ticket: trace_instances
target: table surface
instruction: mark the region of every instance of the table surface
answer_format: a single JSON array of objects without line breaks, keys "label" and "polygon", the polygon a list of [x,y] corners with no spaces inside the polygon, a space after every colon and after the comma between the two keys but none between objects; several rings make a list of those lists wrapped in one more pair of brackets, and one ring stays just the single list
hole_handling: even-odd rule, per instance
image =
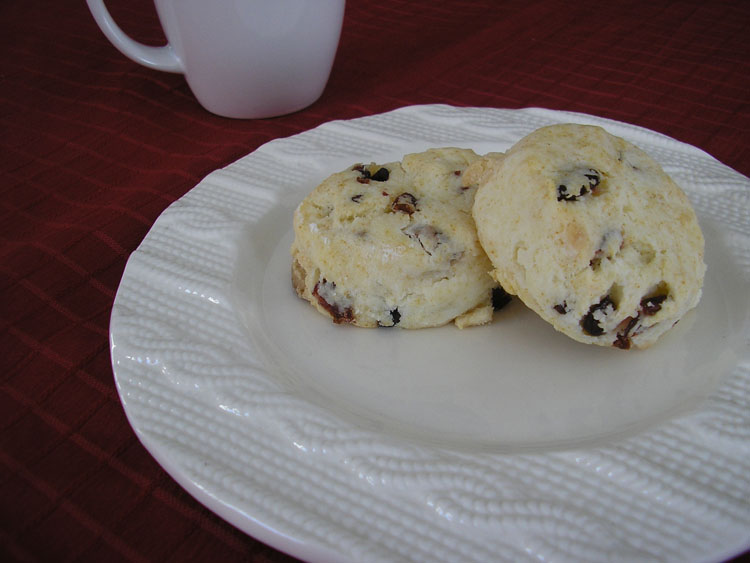
[{"label": "table surface", "polygon": [[[2,347],[0,377],[0,560],[160,560],[289,561],[294,559],[243,534],[192,499],[147,453],[129,426],[113,382],[108,337],[111,306],[127,260],[161,212],[213,170],[230,163],[268,141],[304,131],[330,120],[360,117],[408,105],[437,103],[502,108],[540,107],[589,113],[643,126],[698,147],[747,176],[750,172],[750,3],[743,0],[615,1],[507,0],[361,0],[349,2],[336,61],[325,94],[309,108],[289,116],[260,120],[231,120],[209,114],[196,103],[182,76],[149,70],[126,59],[105,39],[82,1],[4,0],[0,5],[0,182],[2,213]],[[108,0],[117,21],[134,38],[154,45],[164,42],[152,2],[145,0]]]}]

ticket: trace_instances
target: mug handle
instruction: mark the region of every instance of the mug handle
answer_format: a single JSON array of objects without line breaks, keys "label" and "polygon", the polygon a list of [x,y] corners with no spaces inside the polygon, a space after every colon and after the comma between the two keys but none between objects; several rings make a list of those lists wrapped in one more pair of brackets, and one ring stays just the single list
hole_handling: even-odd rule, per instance
[{"label": "mug handle", "polygon": [[88,7],[101,30],[110,41],[119,51],[132,60],[144,66],[157,70],[176,73],[183,73],[184,71],[181,61],[170,44],[159,47],[147,46],[132,39],[116,24],[106,7],[103,0],[87,0]]}]

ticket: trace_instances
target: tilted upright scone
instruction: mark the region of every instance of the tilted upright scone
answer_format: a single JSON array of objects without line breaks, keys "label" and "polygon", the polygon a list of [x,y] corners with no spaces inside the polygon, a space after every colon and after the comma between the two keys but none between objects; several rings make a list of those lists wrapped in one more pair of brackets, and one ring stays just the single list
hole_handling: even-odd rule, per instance
[{"label": "tilted upright scone", "polygon": [[328,178],[301,202],[294,215],[295,240],[292,245],[292,279],[295,292],[337,323],[350,323],[361,327],[391,326],[418,328],[442,325],[454,320],[459,327],[486,323],[492,318],[492,294],[496,284],[489,274],[491,264],[479,243],[471,213],[475,188],[464,183],[463,174],[467,166],[481,157],[469,149],[442,148],[404,156],[403,161],[384,164],[355,165]]},{"label": "tilted upright scone", "polygon": [[502,159],[485,159],[473,165],[466,173],[479,181],[473,212],[480,240],[493,265],[492,275],[508,293],[515,294],[528,306],[556,328],[577,341],[626,349],[648,347],[700,301],[705,268],[703,236],[689,199],[653,159],[632,144],[597,127],[563,123],[538,129],[515,144]]}]

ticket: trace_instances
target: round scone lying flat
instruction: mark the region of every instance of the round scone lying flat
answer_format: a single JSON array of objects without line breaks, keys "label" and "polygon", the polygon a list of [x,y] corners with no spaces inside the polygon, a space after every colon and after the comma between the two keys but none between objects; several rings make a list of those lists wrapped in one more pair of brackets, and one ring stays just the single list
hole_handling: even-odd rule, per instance
[{"label": "round scone lying flat", "polygon": [[688,198],[652,158],[630,143],[595,126],[564,124],[540,128],[515,144],[502,159],[484,159],[466,172],[480,179],[473,210],[479,238],[494,267],[492,275],[508,293],[517,294],[524,303],[560,331],[578,341],[626,349],[648,347],[699,302],[704,274],[704,238]]},{"label": "round scone lying flat", "polygon": [[355,165],[329,177],[301,202],[294,214],[295,239],[292,245],[292,281],[297,294],[338,323],[350,323],[360,327],[394,326],[410,329],[443,325],[454,320],[459,327],[486,323],[492,319],[492,290],[497,285],[490,276],[491,264],[479,243],[471,212],[476,188],[463,183],[464,169],[480,157],[470,149],[442,148],[404,156],[403,161],[384,164]]}]

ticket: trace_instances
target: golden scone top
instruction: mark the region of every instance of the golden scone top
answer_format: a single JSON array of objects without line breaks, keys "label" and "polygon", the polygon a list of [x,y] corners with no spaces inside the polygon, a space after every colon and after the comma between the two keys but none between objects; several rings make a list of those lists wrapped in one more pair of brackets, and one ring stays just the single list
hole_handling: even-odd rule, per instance
[{"label": "golden scone top", "polygon": [[493,281],[488,273],[492,265],[479,244],[471,212],[475,189],[464,182],[463,174],[468,165],[481,158],[469,149],[441,148],[404,156],[401,162],[357,164],[327,178],[301,202],[294,216],[295,239],[292,246],[294,287],[299,295],[336,322],[368,327],[389,326],[416,328],[441,325],[459,318],[458,327],[487,322],[491,319]]},{"label": "golden scone top", "polygon": [[476,165],[480,172],[469,169],[467,173],[481,176],[473,211],[480,240],[493,264],[493,277],[558,330],[579,341],[622,348],[647,347],[699,302],[705,269],[703,261],[704,240],[694,212],[686,196],[653,159],[633,145],[599,127],[563,123],[538,129],[515,144],[499,162]]}]

